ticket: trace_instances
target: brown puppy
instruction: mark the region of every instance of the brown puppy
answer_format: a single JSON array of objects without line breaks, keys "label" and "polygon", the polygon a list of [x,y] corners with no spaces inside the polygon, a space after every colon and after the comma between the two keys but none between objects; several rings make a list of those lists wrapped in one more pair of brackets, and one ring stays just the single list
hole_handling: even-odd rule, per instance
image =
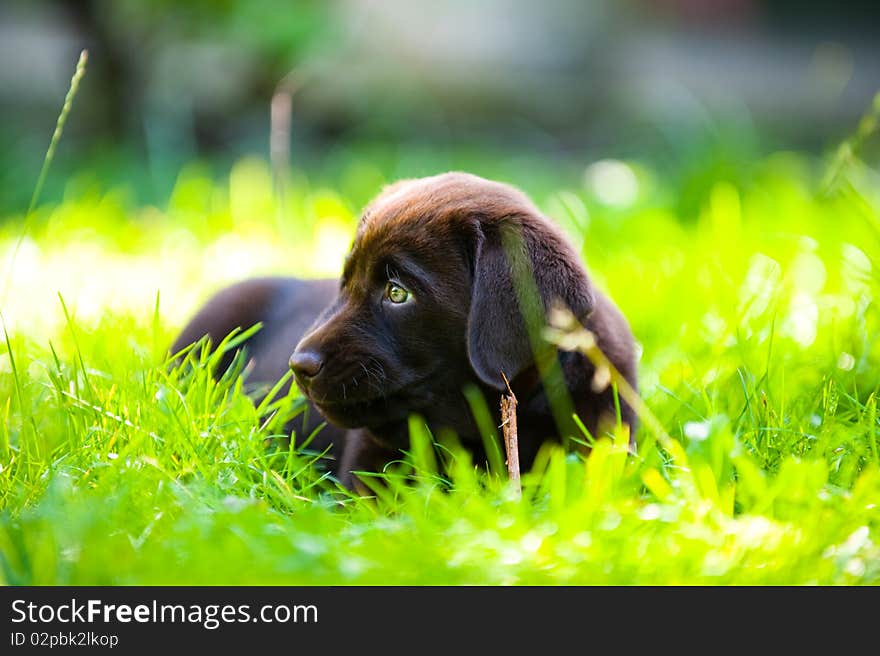
[{"label": "brown puppy", "polygon": [[[407,419],[417,412],[433,430],[452,429],[477,456],[483,456],[481,439],[463,391],[468,385],[479,388],[496,414],[506,375],[519,401],[518,414],[520,463],[529,468],[542,442],[579,433],[570,416],[574,411],[593,434],[616,415],[612,391],[592,392],[593,366],[580,354],[555,350],[541,339],[541,328],[552,303],[563,303],[596,335],[600,347],[633,387],[637,383],[633,340],[628,324],[610,300],[593,287],[579,257],[559,230],[519,190],[464,173],[447,174],[389,185],[363,212],[341,281],[307,281],[285,278],[249,280],[218,293],[194,318],[174,344],[175,351],[207,334],[216,345],[230,330],[263,322],[263,329],[245,345],[252,363],[248,381],[274,383],[282,376],[288,361],[300,389],[318,411],[290,428],[306,435],[324,418],[331,424],[321,432],[317,447],[332,446],[338,480],[351,488],[353,471],[379,469],[408,445]],[[633,410],[621,403],[622,420],[634,427]]]}]

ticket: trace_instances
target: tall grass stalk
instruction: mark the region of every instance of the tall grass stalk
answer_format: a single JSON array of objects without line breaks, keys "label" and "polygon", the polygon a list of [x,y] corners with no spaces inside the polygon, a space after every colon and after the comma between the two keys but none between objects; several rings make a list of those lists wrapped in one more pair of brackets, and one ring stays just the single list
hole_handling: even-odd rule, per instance
[{"label": "tall grass stalk", "polygon": [[86,72],[86,66],[88,59],[88,50],[82,50],[80,55],[59,115],[30,201],[21,230],[7,265],[2,302],[6,300],[10,281],[15,260],[19,251],[38,201],[68,117],[81,82]]}]

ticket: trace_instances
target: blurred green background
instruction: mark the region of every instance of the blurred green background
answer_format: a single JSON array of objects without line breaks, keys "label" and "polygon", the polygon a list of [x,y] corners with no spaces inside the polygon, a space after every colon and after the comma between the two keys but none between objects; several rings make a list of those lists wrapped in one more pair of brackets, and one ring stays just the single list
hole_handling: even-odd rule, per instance
[{"label": "blurred green background", "polygon": [[67,185],[125,187],[134,206],[167,203],[184,165],[200,162],[211,176],[226,177],[234,161],[248,154],[270,159],[270,106],[276,93],[275,167],[288,161],[315,181],[331,183],[356,205],[367,201],[382,181],[460,167],[520,184],[533,193],[579,182],[587,165],[601,159],[637,160],[660,174],[673,193],[676,212],[684,221],[695,216],[717,179],[747,184],[751,161],[771,151],[795,149],[821,155],[850,133],[880,87],[880,6],[872,1],[807,5],[786,0],[532,1],[326,0],[7,0],[0,8],[0,215],[9,216],[25,209],[79,50],[88,47],[92,58],[43,199],[59,201]]}]

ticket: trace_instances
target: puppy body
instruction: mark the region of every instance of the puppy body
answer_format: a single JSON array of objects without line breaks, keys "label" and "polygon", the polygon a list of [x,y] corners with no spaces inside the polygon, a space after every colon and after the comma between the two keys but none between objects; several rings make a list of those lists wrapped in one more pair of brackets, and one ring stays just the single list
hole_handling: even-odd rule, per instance
[{"label": "puppy body", "polygon": [[[227,287],[210,298],[180,333],[172,347],[173,354],[206,336],[215,347],[234,329],[246,329],[261,322],[262,328],[245,343],[247,358],[246,388],[272,387],[289,369],[288,363],[292,350],[320,313],[335,296],[338,289],[338,280],[305,280],[289,277],[266,277],[246,280]],[[345,431],[328,424],[318,432],[310,447],[318,451],[328,450],[331,457],[338,458],[343,446]],[[300,414],[287,428],[294,431],[303,440],[326,421],[311,407],[308,412]],[[227,369],[236,354],[229,351],[218,367],[218,375]],[[280,391],[281,396],[287,392],[289,384]]]},{"label": "puppy body", "polygon": [[[331,424],[319,433],[317,448],[329,447],[336,458],[336,476],[349,487],[354,485],[351,471],[378,470],[408,445],[407,421],[412,412],[423,416],[433,431],[450,429],[480,458],[483,444],[462,389],[472,385],[481,391],[498,422],[498,400],[508,378],[518,399],[520,463],[528,468],[543,441],[580,434],[571,417],[574,411],[594,435],[616,415],[611,389],[592,391],[593,367],[582,354],[558,351],[540,338],[546,313],[553,304],[563,303],[596,335],[599,346],[632,386],[637,385],[633,341],[627,322],[611,301],[592,286],[578,255],[561,232],[521,193],[511,187],[459,172],[392,184],[365,209],[340,281],[306,281],[289,278],[269,278],[246,281],[220,292],[196,315],[174,344],[175,351],[207,334],[215,345],[231,330],[263,322],[263,328],[245,345],[250,363],[248,383],[274,383],[284,374],[289,359],[298,385],[317,411],[290,427],[300,435],[310,433],[324,417]],[[621,402],[621,420],[635,427],[632,409]]]}]

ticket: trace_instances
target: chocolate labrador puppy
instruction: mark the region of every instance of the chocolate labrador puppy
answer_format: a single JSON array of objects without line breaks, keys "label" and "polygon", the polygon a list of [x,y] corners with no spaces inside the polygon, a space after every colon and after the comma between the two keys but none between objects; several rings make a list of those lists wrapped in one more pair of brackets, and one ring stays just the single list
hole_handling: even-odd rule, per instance
[{"label": "chocolate labrador puppy", "polygon": [[[364,211],[340,281],[269,278],[248,280],[221,291],[196,315],[174,343],[174,352],[206,335],[215,345],[232,330],[262,322],[262,329],[246,343],[249,382],[273,384],[291,367],[297,384],[314,409],[289,426],[300,436],[310,434],[325,418],[329,425],[319,432],[315,448],[328,448],[335,461],[335,475],[345,486],[354,487],[356,471],[378,471],[408,446],[408,417],[417,412],[433,430],[451,429],[477,457],[485,457],[479,432],[463,389],[478,388],[495,414],[508,379],[519,402],[517,414],[521,466],[528,469],[543,441],[580,433],[571,418],[574,412],[594,435],[617,417],[612,389],[592,390],[593,365],[579,353],[561,351],[543,341],[541,330],[551,304],[562,303],[596,336],[599,347],[634,388],[636,384],[634,341],[627,322],[611,301],[593,286],[577,253],[561,232],[516,188],[463,173],[448,173],[432,177],[398,182],[386,188]],[[621,420],[635,428],[633,409],[620,402]]]}]

